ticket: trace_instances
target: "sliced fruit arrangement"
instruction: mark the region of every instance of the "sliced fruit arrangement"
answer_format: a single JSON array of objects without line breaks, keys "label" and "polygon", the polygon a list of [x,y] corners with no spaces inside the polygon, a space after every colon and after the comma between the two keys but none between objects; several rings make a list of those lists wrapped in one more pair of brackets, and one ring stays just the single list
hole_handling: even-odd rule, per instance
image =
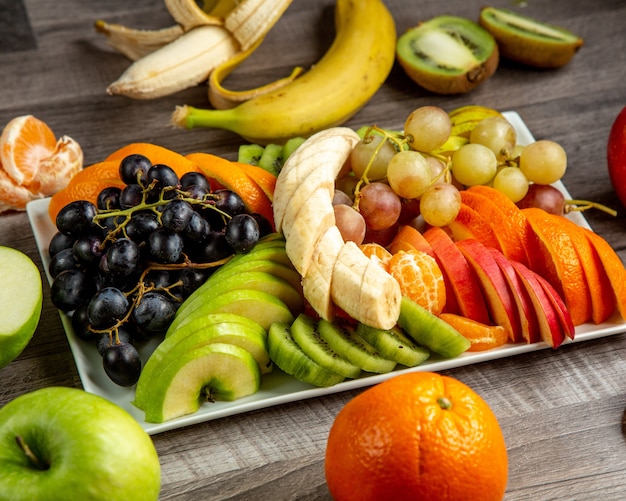
[{"label": "sliced fruit arrangement", "polygon": [[394,63],[396,38],[395,22],[382,0],[365,0],[357,2],[349,0],[337,0],[335,9],[336,29],[335,39],[323,57],[294,80],[279,88],[252,98],[230,109],[207,110],[188,106],[177,107],[171,119],[175,125],[188,128],[201,127],[222,128],[233,132],[253,143],[262,144],[274,143],[283,144],[290,138],[298,136],[308,136],[323,129],[344,123],[369,101],[386,79]]},{"label": "sliced fruit arrangement", "polygon": [[21,115],[10,120],[4,127],[0,136],[0,213],[12,210],[25,210],[27,202],[49,196],[64,188],[69,181],[83,166],[83,152],[79,144],[66,134],[58,138],[45,122],[32,115]]},{"label": "sliced fruit arrangement", "polygon": [[269,4],[261,0],[247,0],[240,2],[225,0],[213,2],[206,12],[198,6],[194,0],[164,0],[165,5],[176,23],[172,26],[154,30],[140,30],[99,20],[95,24],[96,31],[105,35],[109,44],[135,62],[120,77],[106,88],[109,94],[125,96],[138,99],[152,99],[172,94],[206,81],[211,73],[224,65],[237,66],[253,53],[267,33],[280,18],[292,0],[283,0]]},{"label": "sliced fruit arrangement", "polygon": [[583,40],[578,36],[564,28],[548,24],[507,9],[492,7],[483,7],[480,12],[479,21],[480,25],[490,33],[496,40],[502,56],[521,63],[541,68],[557,68],[566,65],[583,45]]}]

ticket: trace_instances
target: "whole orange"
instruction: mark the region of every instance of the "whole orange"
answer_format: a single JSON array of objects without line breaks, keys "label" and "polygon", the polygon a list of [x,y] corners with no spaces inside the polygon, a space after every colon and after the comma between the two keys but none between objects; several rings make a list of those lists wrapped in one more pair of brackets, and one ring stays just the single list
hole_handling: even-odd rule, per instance
[{"label": "whole orange", "polygon": [[325,459],[325,474],[329,491],[336,501],[357,500],[361,501],[378,500],[390,501],[405,500],[436,501],[454,500],[489,501],[503,499],[508,478],[508,462],[506,445],[498,421],[486,402],[468,386],[453,378],[430,372],[417,372],[396,376],[365,391],[347,403],[337,415],[329,433]]}]

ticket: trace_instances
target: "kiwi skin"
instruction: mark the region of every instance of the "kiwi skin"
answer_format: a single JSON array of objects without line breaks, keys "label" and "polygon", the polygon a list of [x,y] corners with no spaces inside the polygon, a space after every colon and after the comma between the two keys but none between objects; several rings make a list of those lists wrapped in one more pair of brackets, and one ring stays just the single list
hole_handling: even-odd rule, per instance
[{"label": "kiwi skin", "polygon": [[[464,71],[459,69],[456,73],[445,74],[435,71],[430,71],[413,61],[407,49],[408,41],[412,31],[419,29],[425,22],[409,30],[398,40],[396,56],[397,61],[411,79],[422,87],[434,93],[450,95],[467,93],[494,74],[499,64],[499,52],[497,43],[488,32],[484,31],[482,37],[488,37],[492,45],[492,49],[487,58],[481,62],[477,60],[475,66]],[[482,32],[483,28],[468,19],[458,18],[454,16],[439,16],[426,22],[435,24],[440,20],[444,20],[448,25],[458,23],[465,25],[473,25]]]},{"label": "kiwi skin", "polygon": [[[559,68],[567,64],[583,45],[583,39],[563,28],[547,24],[509,10],[491,7],[483,7],[480,14],[479,23],[483,28],[490,32],[498,44],[501,56],[504,58],[537,68],[548,69]],[[531,32],[515,27],[516,19],[523,25],[536,27],[537,32]],[[543,36],[539,33],[546,30],[554,34],[553,37]],[[512,25],[507,25],[505,19],[512,20]]]}]

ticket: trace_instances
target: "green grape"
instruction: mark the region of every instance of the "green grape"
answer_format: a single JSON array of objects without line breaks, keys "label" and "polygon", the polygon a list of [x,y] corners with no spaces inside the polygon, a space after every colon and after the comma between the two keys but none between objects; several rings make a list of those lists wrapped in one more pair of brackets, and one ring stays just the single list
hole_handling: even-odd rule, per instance
[{"label": "green grape", "polygon": [[482,185],[488,184],[492,179],[496,173],[498,164],[495,153],[487,147],[480,144],[475,144],[469,143],[458,149],[452,156],[451,170],[453,175],[458,182],[465,186]]},{"label": "green grape", "polygon": [[526,195],[529,188],[529,184],[528,180],[522,171],[517,167],[505,167],[500,169],[493,180],[493,188],[505,194],[511,200],[516,203],[523,199]]},{"label": "green grape", "polygon": [[567,164],[567,156],[565,151],[558,143],[548,140],[539,140],[525,147],[522,151],[520,157],[520,168],[530,183],[531,182],[546,185],[551,184],[561,179],[566,170]]},{"label": "green grape", "polygon": [[420,212],[425,222],[430,225],[442,227],[447,225],[454,221],[458,214],[461,206],[461,196],[459,190],[453,185],[449,183],[436,183],[425,191],[420,200]]},{"label": "green grape", "polygon": [[434,106],[424,106],[414,110],[407,118],[404,125],[404,134],[407,136],[409,145],[412,149],[423,152],[429,152],[435,150],[443,145],[449,137],[451,132],[451,122],[448,114],[441,108]]},{"label": "green grape", "polygon": [[425,158],[418,152],[409,150],[399,152],[390,160],[387,170],[387,179],[393,191],[401,197],[409,199],[419,198],[432,182],[432,172],[429,164]]},{"label": "green grape", "polygon": [[[351,153],[350,158],[350,164],[357,180],[362,178],[365,174],[370,182],[386,178],[387,168],[387,164],[396,153],[395,147],[381,136],[377,134],[371,134],[356,144]],[[381,146],[382,140],[384,142]]]},{"label": "green grape", "polygon": [[517,139],[515,129],[505,118],[497,116],[492,116],[482,120],[475,126],[470,135],[470,142],[486,146],[496,154],[497,159],[501,161],[510,157],[515,148]]}]

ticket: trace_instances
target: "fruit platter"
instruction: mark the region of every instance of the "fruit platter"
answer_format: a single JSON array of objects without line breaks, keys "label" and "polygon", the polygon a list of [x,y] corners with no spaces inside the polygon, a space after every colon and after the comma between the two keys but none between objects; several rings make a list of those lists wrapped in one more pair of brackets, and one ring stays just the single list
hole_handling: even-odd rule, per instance
[{"label": "fruit platter", "polygon": [[[372,374],[349,380],[327,387],[316,387],[296,379],[275,367],[269,374],[264,374],[259,390],[252,395],[231,402],[219,401],[204,404],[197,412],[160,423],[152,423],[144,421],[144,413],[133,404],[135,389],[118,386],[111,381],[102,370],[101,358],[91,345],[76,336],[69,316],[61,311],[61,318],[84,389],[107,399],[123,407],[139,422],[148,433],[153,434],[231,415],[356,388],[374,385],[400,373],[415,371],[438,371],[550,348],[548,344],[541,341],[529,344],[507,344],[481,352],[465,352],[451,359],[433,357],[414,368],[398,368],[385,374]],[[57,230],[51,222],[48,213],[49,199],[29,202],[27,209],[28,215],[44,265],[48,269],[50,258],[47,250],[51,239]],[[586,323],[577,326],[575,338],[564,343],[579,342],[623,332],[624,322],[617,314],[601,324]],[[519,115],[514,112],[503,112],[504,116],[514,127],[520,144],[531,144],[534,138]],[[590,228],[581,212],[572,212],[566,216],[579,226]],[[153,340],[142,347],[142,358],[146,359],[159,343]],[[566,197],[570,198],[563,184],[558,180],[555,185]]]}]

